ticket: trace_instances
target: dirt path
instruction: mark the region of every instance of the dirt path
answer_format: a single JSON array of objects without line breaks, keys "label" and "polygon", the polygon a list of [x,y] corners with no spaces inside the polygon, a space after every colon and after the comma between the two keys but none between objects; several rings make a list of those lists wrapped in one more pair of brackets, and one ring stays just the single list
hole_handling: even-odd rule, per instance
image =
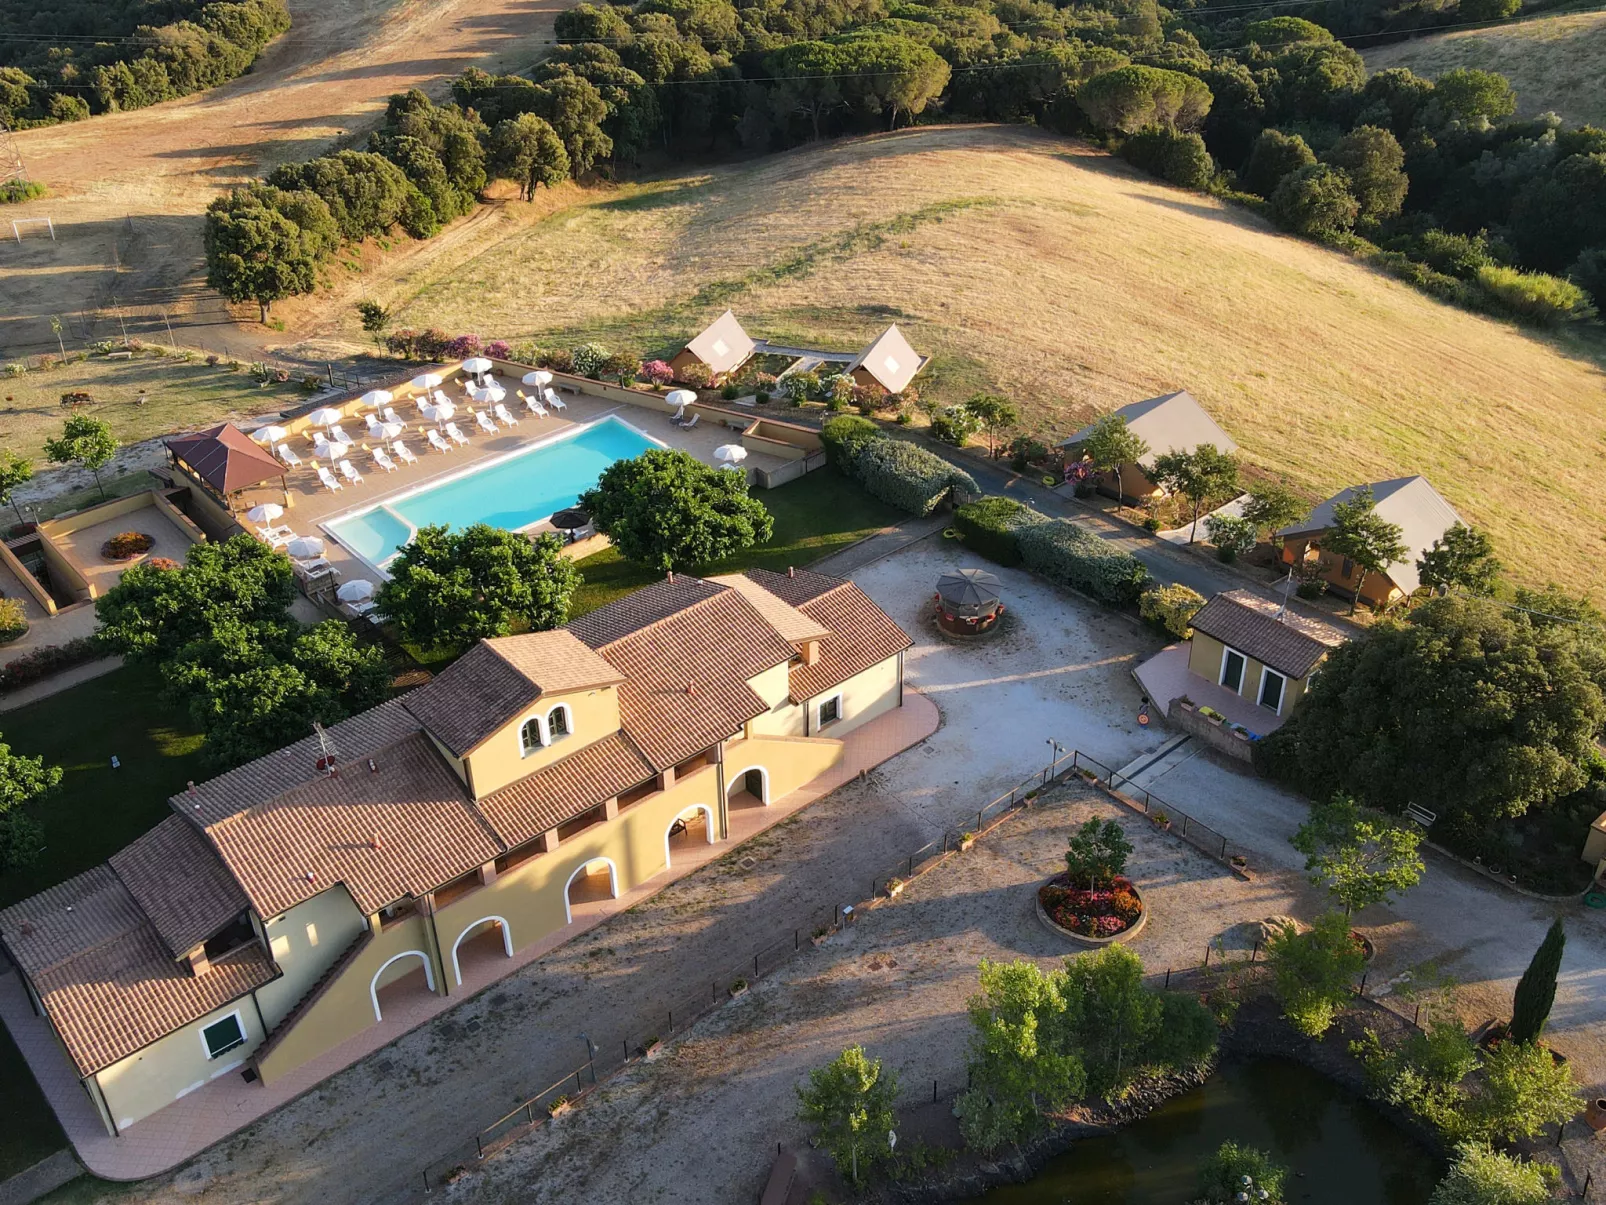
[{"label": "dirt path", "polygon": [[376,120],[389,94],[418,86],[439,93],[446,80],[471,63],[497,71],[525,67],[538,58],[564,0],[291,0],[293,29],[269,49],[251,73],[213,91],[155,107],[20,133],[16,139],[31,177],[46,184],[51,194],[6,216],[51,216],[58,241],[38,237],[0,250],[0,272],[8,281],[0,301],[0,356],[54,350],[48,317],[60,313],[72,339],[103,337],[117,329],[115,316],[92,313],[120,303],[145,326],[164,307],[176,325],[201,326],[227,322],[227,313],[199,282],[201,214],[222,186],[354,140]]}]

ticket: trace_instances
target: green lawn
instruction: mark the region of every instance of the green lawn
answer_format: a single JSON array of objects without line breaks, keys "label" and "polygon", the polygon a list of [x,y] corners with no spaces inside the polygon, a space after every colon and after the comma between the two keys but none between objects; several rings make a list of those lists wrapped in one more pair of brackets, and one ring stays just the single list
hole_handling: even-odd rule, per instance
[{"label": "green lawn", "polygon": [[[901,512],[869,496],[859,486],[827,468],[777,488],[756,493],[774,516],[774,534],[769,542],[723,562],[698,568],[699,575],[736,572],[755,567],[783,571],[790,566],[805,566],[906,517]],[[583,559],[579,564],[585,579],[572,604],[571,616],[579,616],[660,578],[660,573],[625,560],[612,548]]]},{"label": "green lawn", "polygon": [[[157,697],[159,685],[154,671],[125,667],[14,711],[0,713],[0,737],[19,754],[42,757],[65,770],[60,790],[34,807],[45,833],[45,849],[35,866],[0,877],[0,906],[8,905],[99,864],[168,815],[167,798],[183,789],[187,780],[203,778],[199,755],[203,739],[185,713],[163,705]],[[119,758],[120,768],[111,768],[111,757]]]},{"label": "green lawn", "polygon": [[33,1165],[66,1145],[65,1136],[5,1027],[0,1024],[0,1179],[7,1178]]}]

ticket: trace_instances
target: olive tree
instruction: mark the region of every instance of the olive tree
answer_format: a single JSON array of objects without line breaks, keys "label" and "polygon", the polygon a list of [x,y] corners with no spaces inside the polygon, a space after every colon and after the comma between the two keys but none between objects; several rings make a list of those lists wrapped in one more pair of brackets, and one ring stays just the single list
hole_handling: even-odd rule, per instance
[{"label": "olive tree", "polygon": [[1419,854],[1421,833],[1378,812],[1359,807],[1349,796],[1336,795],[1328,803],[1315,805],[1306,821],[1289,841],[1297,851],[1306,855],[1306,867],[1314,884],[1325,887],[1348,916],[1355,910],[1382,902],[1417,885],[1425,868]]},{"label": "olive tree", "polygon": [[624,558],[660,570],[698,566],[721,560],[770,539],[774,528],[772,516],[762,502],[750,495],[745,472],[708,467],[682,450],[652,449],[633,459],[617,461],[604,471],[596,486],[582,494],[579,504],[590,513],[597,530],[608,536]]},{"label": "olive tree", "polygon": [[103,499],[106,495],[99,471],[111,461],[119,446],[109,424],[102,420],[86,414],[73,414],[65,422],[61,436],[45,441],[45,452],[48,459],[57,464],[77,463],[92,472]]}]

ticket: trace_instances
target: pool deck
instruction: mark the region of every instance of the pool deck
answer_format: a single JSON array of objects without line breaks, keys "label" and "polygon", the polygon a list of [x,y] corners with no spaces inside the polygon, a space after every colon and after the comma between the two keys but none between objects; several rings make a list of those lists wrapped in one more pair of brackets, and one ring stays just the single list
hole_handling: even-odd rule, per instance
[{"label": "pool deck", "polygon": [[[561,394],[568,408],[543,419],[518,410],[519,425],[493,435],[480,430],[461,408],[455,421],[470,442],[444,454],[431,448],[424,431],[431,425],[418,418],[412,402],[396,404],[398,415],[410,425],[400,438],[419,460],[413,465],[398,463],[396,471],[388,473],[374,464],[369,450],[376,441],[359,439],[349,459],[365,480],[359,484],[344,483],[339,493],[329,491],[319,481],[307,442],[291,442],[305,462],[302,468],[290,470],[287,480],[291,506],[277,524],[289,526],[299,535],[325,538],[326,555],[342,582],[361,577],[379,584],[382,577],[368,564],[328,537],[320,524],[458,473],[475,463],[500,457],[612,414],[653,439],[688,452],[709,465],[716,465],[715,448],[741,440],[736,431],[703,421],[689,433],[676,427],[662,414],[603,398],[567,392]],[[283,502],[276,483],[244,494],[239,513],[260,501]],[[779,458],[753,452],[744,464],[772,470],[786,463]],[[353,439],[363,428],[360,422],[344,424]]]}]

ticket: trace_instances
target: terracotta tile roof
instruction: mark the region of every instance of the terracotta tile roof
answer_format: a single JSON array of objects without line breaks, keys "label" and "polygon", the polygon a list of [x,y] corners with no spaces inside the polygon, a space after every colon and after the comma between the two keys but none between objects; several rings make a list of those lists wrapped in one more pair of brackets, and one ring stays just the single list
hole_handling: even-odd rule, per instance
[{"label": "terracotta tile roof", "polygon": [[621,725],[656,770],[671,766],[740,730],[746,721],[769,709],[747,684],[750,678],[793,659],[795,651],[740,593],[700,579],[677,576],[675,580],[655,584],[584,616],[569,627],[627,676],[619,688]]},{"label": "terracotta tile roof", "polygon": [[743,574],[731,574],[712,577],[706,580],[729,587],[742,595],[784,639],[795,645],[829,635],[829,629],[766,589],[751,577]]},{"label": "terracotta tile roof", "polygon": [[518,846],[591,808],[652,778],[655,771],[627,737],[616,732],[576,751],[520,780],[478,800],[478,808],[509,849]]},{"label": "terracotta tile roof", "polygon": [[790,672],[790,693],[795,702],[810,699],[912,646],[910,637],[852,582],[806,571],[797,571],[791,576],[758,569],[748,571],[748,577],[798,608],[804,615],[828,628],[832,634],[820,641],[814,665],[794,664]]},{"label": "terracotta tile roof", "polygon": [[282,478],[287,469],[230,422],[197,433],[175,437],[165,442],[169,450],[193,469],[200,478],[220,493],[227,494],[267,480]]},{"label": "terracotta tile roof", "polygon": [[197,977],[175,961],[155,928],[110,866],[102,865],[0,913],[0,933],[30,979],[80,1076],[92,1074],[275,978],[279,971],[255,942],[212,963],[209,972]]},{"label": "terracotta tile roof", "polygon": [[174,814],[110,859],[112,869],[150,921],[169,952],[176,959],[222,929],[247,908],[247,898],[203,834],[186,819]]},{"label": "terracotta tile roof", "polygon": [[[320,745],[316,735],[312,735],[224,774],[197,784],[194,789],[171,797],[170,805],[178,812],[204,827],[307,782],[315,776]],[[420,729],[420,723],[402,707],[400,700],[392,700],[325,729],[328,739],[341,761],[358,761]]]},{"label": "terracotta tile roof", "polygon": [[[461,783],[426,736],[418,732],[355,759],[342,758],[336,776],[308,775],[309,781],[208,824],[207,833],[263,918],[271,918],[338,883],[343,883],[363,913],[370,913],[407,895],[420,895],[497,856],[503,850],[472,806]],[[377,772],[367,769],[368,756],[375,760]]]},{"label": "terracotta tile roof", "polygon": [[1288,611],[1279,618],[1277,604],[1246,591],[1218,593],[1190,620],[1193,628],[1282,673],[1297,679],[1305,678],[1331,648],[1345,641],[1346,635],[1331,626]]}]

